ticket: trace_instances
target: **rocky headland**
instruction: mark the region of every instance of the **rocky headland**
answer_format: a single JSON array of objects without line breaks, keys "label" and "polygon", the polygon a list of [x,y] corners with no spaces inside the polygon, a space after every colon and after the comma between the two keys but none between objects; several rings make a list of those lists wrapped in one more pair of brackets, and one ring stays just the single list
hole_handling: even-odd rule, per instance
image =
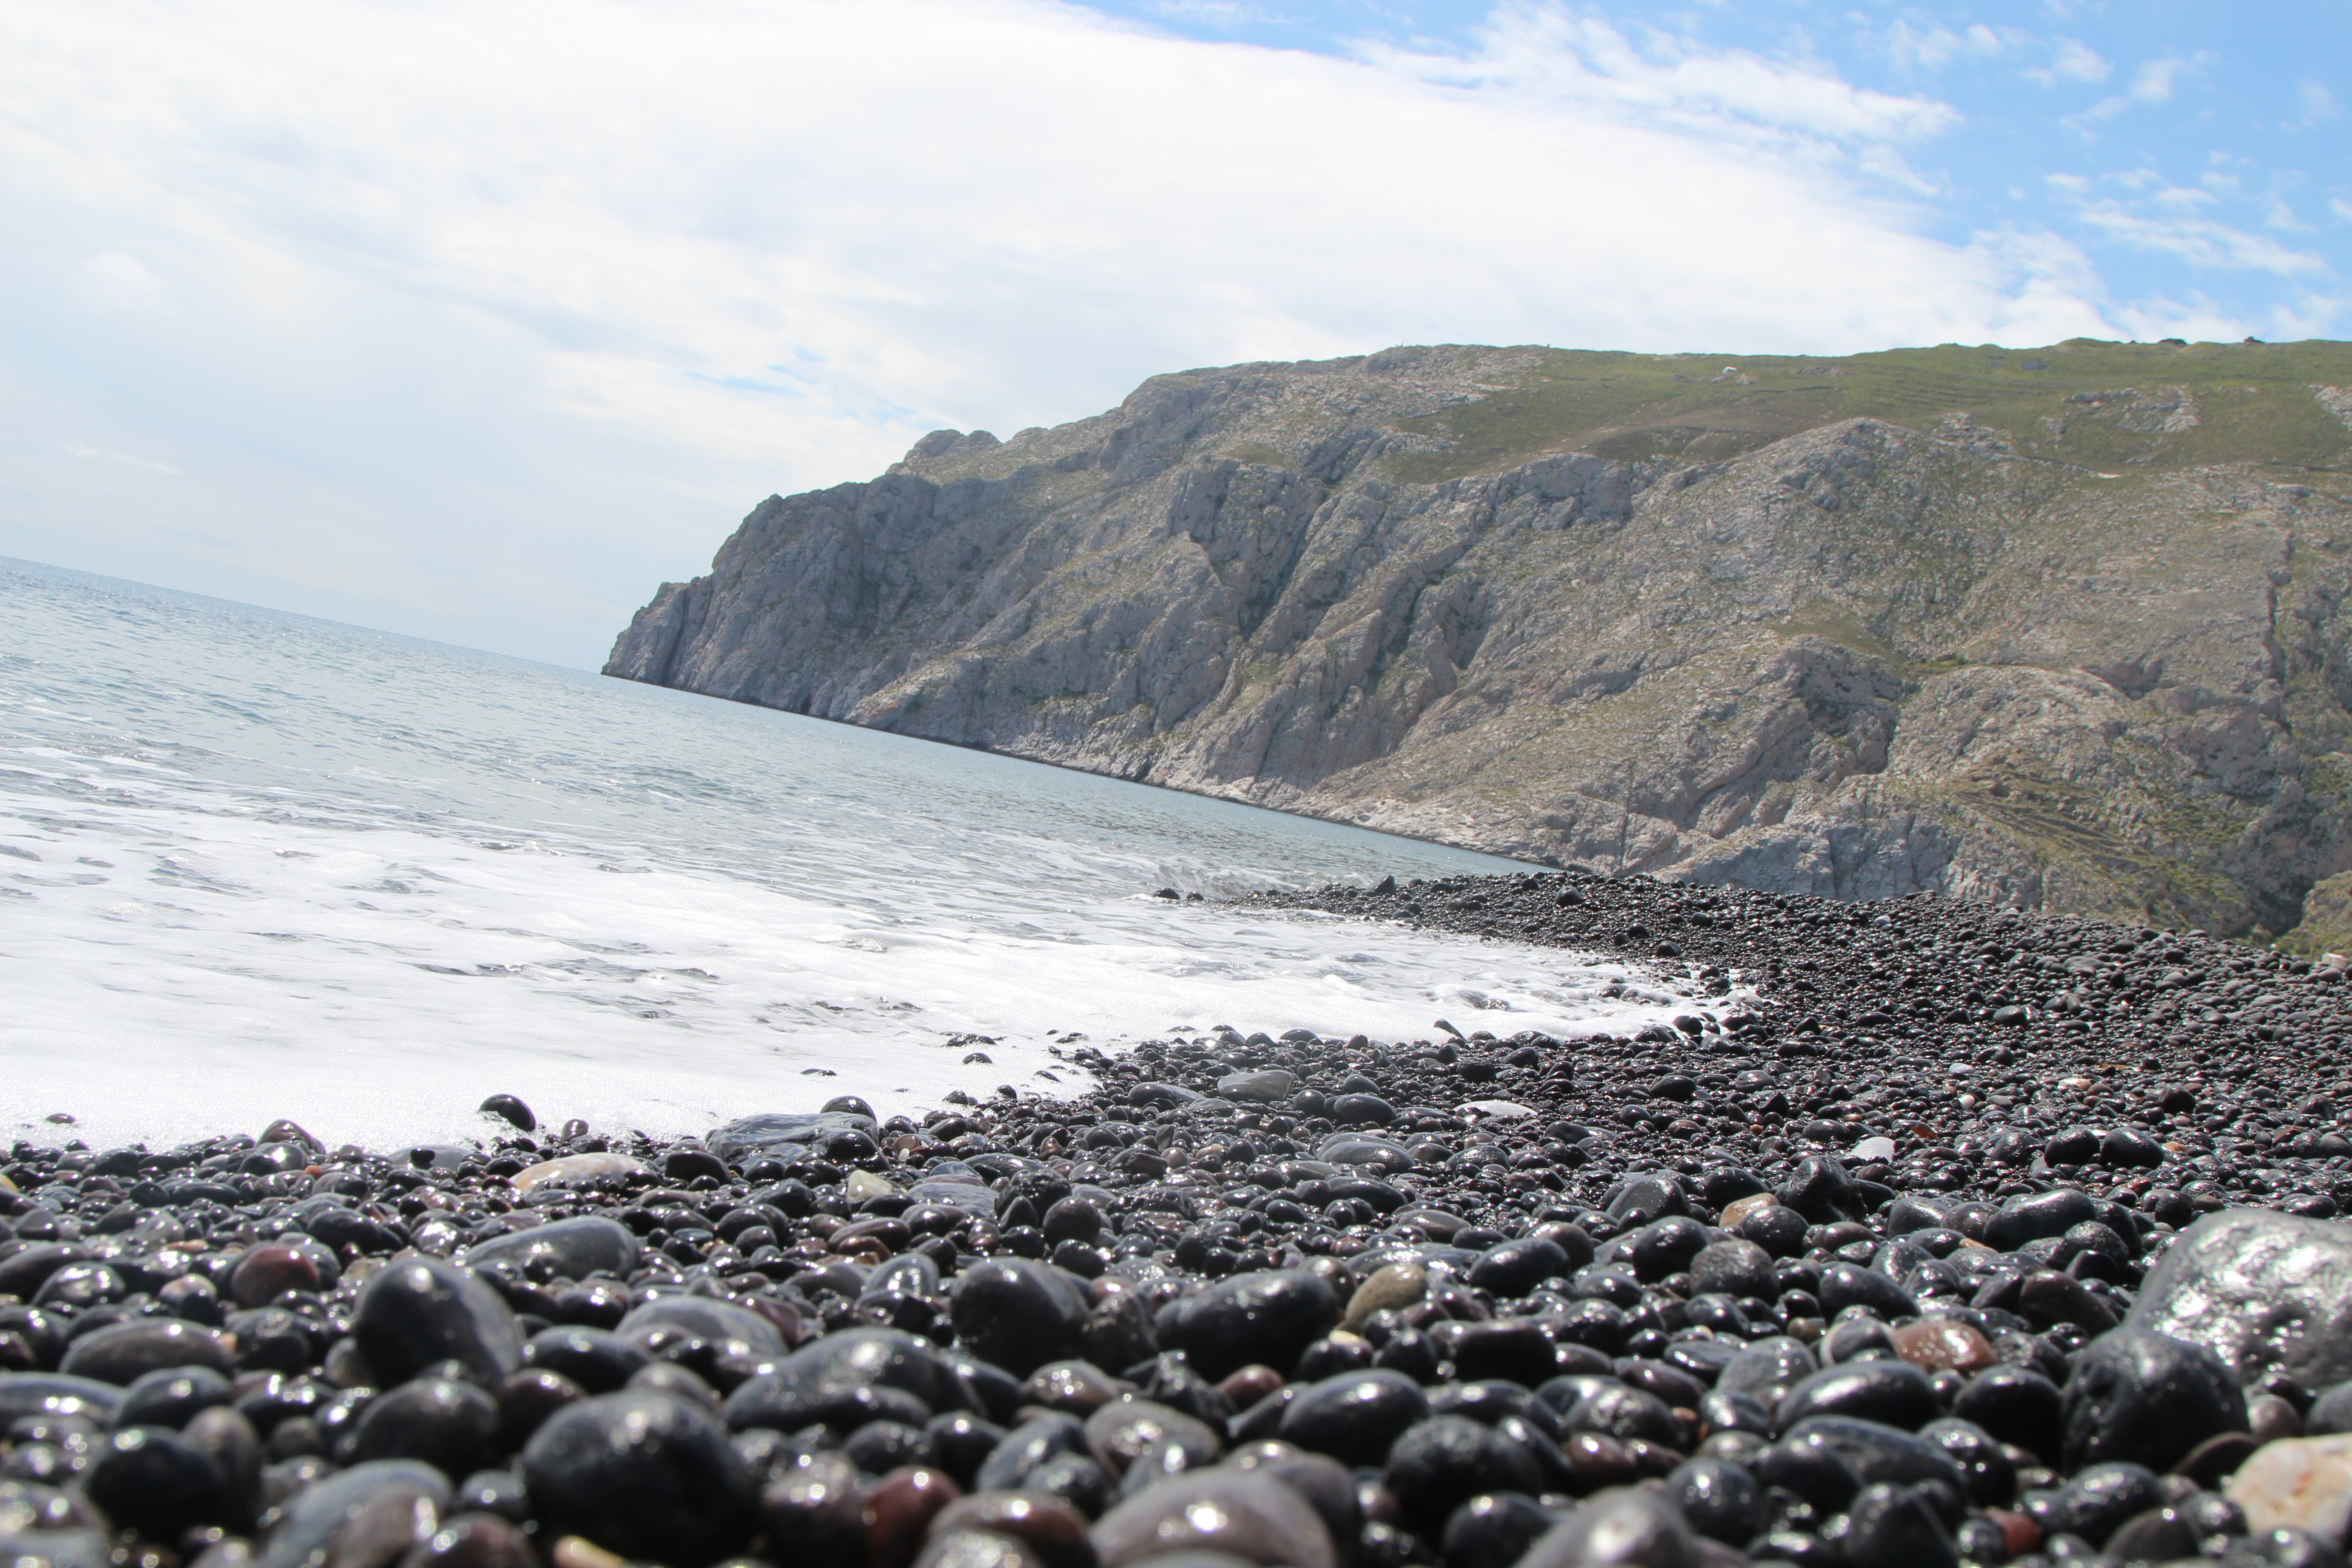
[{"label": "rocky headland", "polygon": [[2352,345],[2074,342],[2032,352],[1955,346],[1830,359],[1568,353],[1537,348],[1419,347],[1316,363],[1257,364],[1154,377],[1109,414],[1013,437],[936,432],[880,479],[761,502],[696,581],[665,585],[616,642],[607,673],[1549,862],[1855,900],[1923,891],[2266,938],[2311,952],[2346,940],[2352,678],[2343,607],[2352,575]]},{"label": "rocky headland", "polygon": [[473,1141],[383,1152],[333,1146],[291,1122],[172,1149],[14,1146],[0,1183],[0,1559],[71,1568],[618,1568],[625,1563],[787,1568],[2030,1568],[2151,1562],[2342,1568],[2352,1497],[2352,1145],[2345,1137],[2352,1003],[2343,968],[2183,932],[1919,898],[1861,904],[1554,872],[1265,898],[1265,903],[1633,952],[1692,1004],[1652,1034],[1557,1039],[1449,1018],[1412,1041],[1221,1028],[1070,1058],[1093,1086],[1069,1100],[1015,1093],[885,1119],[859,1100],[741,1117],[698,1137],[657,1143],[490,1100]]}]

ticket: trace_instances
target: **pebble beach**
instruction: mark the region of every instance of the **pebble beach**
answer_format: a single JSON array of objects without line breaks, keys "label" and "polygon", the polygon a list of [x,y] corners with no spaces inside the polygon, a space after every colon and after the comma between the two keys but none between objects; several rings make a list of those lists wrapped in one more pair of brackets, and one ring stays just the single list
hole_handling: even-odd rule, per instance
[{"label": "pebble beach", "polygon": [[1632,961],[1687,1009],[1639,1033],[1554,1037],[1476,1009],[1407,1039],[1253,1028],[1247,1018],[1108,1053],[1073,1033],[1045,1042],[1085,1091],[1052,1100],[1011,1086],[892,1115],[858,1098],[754,1108],[698,1137],[657,1141],[498,1096],[465,1139],[412,1148],[339,1147],[289,1121],[172,1149],[84,1147],[66,1123],[10,1151],[0,1202],[0,1558],[80,1568],[615,1568],[624,1563],[834,1568],[1566,1568],[1901,1567],[2192,1561],[2342,1568],[2352,1489],[2352,1150],[2346,967],[2204,936],[1927,899],[1857,904],[1561,872],[1255,895],[1243,903],[1499,938]]}]

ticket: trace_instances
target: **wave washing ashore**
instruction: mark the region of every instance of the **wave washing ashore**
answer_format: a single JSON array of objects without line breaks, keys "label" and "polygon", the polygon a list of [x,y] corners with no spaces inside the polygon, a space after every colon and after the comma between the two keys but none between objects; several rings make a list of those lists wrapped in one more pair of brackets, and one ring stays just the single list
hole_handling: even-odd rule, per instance
[{"label": "wave washing ashore", "polygon": [[2342,1135],[2345,973],[2203,939],[1916,900],[1863,908],[1570,876],[1528,876],[1257,900],[1572,944],[1632,943],[1714,989],[1737,968],[1767,977],[1755,1003],[1687,1010],[1669,1026],[1582,1039],[1442,1030],[1400,1042],[1206,1030],[1087,1060],[1097,1085],[1071,1100],[999,1097],[911,1118],[856,1099],[732,1121],[700,1138],[619,1141],[497,1099],[491,1146],[331,1151],[291,1123],[169,1151],[15,1146],[0,1259],[0,1552],[15,1563],[210,1568],[616,1568],[627,1562],[827,1568],[1945,1568],[2168,1562],[2341,1568],[2351,1489],[2352,1268],[2352,1146]]},{"label": "wave washing ashore", "polygon": [[1459,1013],[1558,1033],[1637,1028],[1688,1005],[1638,963],[1216,901],[1247,889],[1507,869],[1509,863],[1443,847],[616,680],[17,563],[0,567],[0,1130],[43,1139],[61,1113],[93,1144],[170,1143],[292,1116],[331,1142],[390,1147],[453,1137],[485,1094],[508,1090],[608,1132],[685,1133],[826,1087],[890,1110],[935,1108],[945,1092],[1065,1092],[1088,1081],[1068,1053],[1233,1021],[1396,1037]]}]

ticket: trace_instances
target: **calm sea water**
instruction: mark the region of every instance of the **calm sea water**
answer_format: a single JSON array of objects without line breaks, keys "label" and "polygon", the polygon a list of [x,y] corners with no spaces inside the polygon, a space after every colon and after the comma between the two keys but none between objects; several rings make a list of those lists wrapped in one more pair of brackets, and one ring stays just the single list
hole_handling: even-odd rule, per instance
[{"label": "calm sea water", "polygon": [[[369,630],[0,560],[0,1131],[14,1137],[172,1140],[293,1116],[328,1140],[391,1143],[478,1131],[484,1095],[514,1091],[549,1118],[676,1134],[751,1110],[806,1109],[854,1090],[889,1110],[933,1106],[950,1090],[1067,1093],[1087,1082],[1052,1047],[1128,1043],[1182,1026],[1427,1037],[1433,1020],[1575,1031],[1670,1015],[1672,1000],[1617,963],[1316,916],[1241,911],[1213,900],[1252,888],[1512,868],[1465,852]],[[1176,905],[1150,896],[1165,885],[1211,899]]]}]

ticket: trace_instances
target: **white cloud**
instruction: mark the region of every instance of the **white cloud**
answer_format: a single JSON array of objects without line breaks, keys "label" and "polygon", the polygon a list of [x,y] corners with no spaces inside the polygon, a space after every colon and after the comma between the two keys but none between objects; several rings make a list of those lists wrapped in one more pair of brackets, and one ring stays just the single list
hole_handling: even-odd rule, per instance
[{"label": "white cloud", "polygon": [[2341,111],[2334,95],[2325,84],[2314,79],[2305,79],[2298,83],[2296,92],[2297,116],[2290,124],[2293,128],[2315,129],[2339,119]]},{"label": "white cloud", "polygon": [[120,252],[107,252],[84,258],[76,268],[80,295],[91,307],[102,310],[136,310],[152,308],[161,303],[164,291],[162,283],[137,258]]},{"label": "white cloud", "polygon": [[1937,70],[1956,61],[1975,61],[1997,58],[2008,51],[2011,39],[1981,22],[1956,29],[1939,25],[1916,26],[1907,20],[1898,19],[1886,32],[1880,46],[1897,69],[1906,74]]},{"label": "white cloud", "polygon": [[2157,106],[2172,101],[2184,78],[2201,72],[2213,59],[2210,53],[2200,50],[2187,56],[2168,56],[2143,62],[2134,73],[2126,91],[2111,96],[2065,121],[2070,128],[2083,130],[2116,117],[2135,107]]},{"label": "white cloud", "polygon": [[1455,86],[1505,90],[1566,107],[1777,151],[1822,153],[1864,144],[1916,141],[1952,129],[1960,118],[1950,106],[1929,97],[1895,95],[1855,87],[1822,66],[1738,49],[1706,49],[1677,35],[1652,31],[1634,37],[1606,21],[1539,0],[1506,0],[1475,33],[1476,47],[1462,52],[1422,52],[1382,46],[1367,49],[1367,58],[1399,74]]},{"label": "white cloud", "polygon": [[86,444],[75,444],[63,448],[65,455],[77,458],[102,460],[173,477],[180,476],[184,470],[173,465],[127,453],[108,450]]},{"label": "white cloud", "polygon": [[[1360,60],[1168,39],[1046,0],[326,0],[293,8],[258,0],[0,9],[0,549],[574,659],[589,659],[657,579],[698,570],[731,519],[760,494],[869,476],[934,424],[1011,428],[1096,412],[1149,374],[1189,365],[1360,352],[1401,341],[1541,341],[1575,346],[1832,352],[1947,340],[2033,342],[2107,331],[2086,282],[2014,237],[1953,246],[1915,233],[1901,151],[1955,123],[1944,103],[1858,89],[1822,69],[1618,33],[1550,6],[1509,7],[1469,55],[1381,54]],[[176,492],[173,540],[132,508],[90,500],[88,463],[55,462],[69,445],[206,455]],[[102,309],[95,286],[142,292],[141,310]]]},{"label": "white cloud", "polygon": [[2328,264],[2315,253],[2294,249],[2221,222],[2186,215],[2196,202],[2211,200],[2204,193],[2172,189],[2163,192],[2153,205],[2171,210],[2152,214],[2114,200],[2086,203],[2080,211],[2083,221],[2116,241],[2147,249],[2168,253],[2197,268],[2263,270],[2284,277],[2326,272]]},{"label": "white cloud", "polygon": [[2027,73],[2047,84],[2066,80],[2094,85],[2104,82],[2112,72],[2112,64],[2080,39],[2058,38],[2048,70]]}]

